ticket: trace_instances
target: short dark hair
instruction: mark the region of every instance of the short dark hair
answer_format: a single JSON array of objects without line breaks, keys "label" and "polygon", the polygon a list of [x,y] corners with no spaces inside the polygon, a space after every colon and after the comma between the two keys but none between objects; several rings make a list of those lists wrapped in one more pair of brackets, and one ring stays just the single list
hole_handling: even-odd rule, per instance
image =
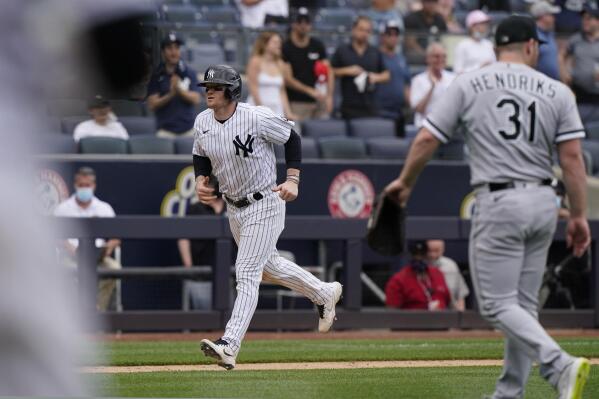
[{"label": "short dark hair", "polygon": [[366,21],[372,25],[373,25],[371,18],[366,15],[358,15],[354,20],[352,24],[352,28],[355,28],[360,21]]},{"label": "short dark hair", "polygon": [[75,179],[79,176],[92,176],[95,180],[96,175],[95,170],[92,168],[88,166],[82,166],[84,167],[80,167],[75,174]]}]

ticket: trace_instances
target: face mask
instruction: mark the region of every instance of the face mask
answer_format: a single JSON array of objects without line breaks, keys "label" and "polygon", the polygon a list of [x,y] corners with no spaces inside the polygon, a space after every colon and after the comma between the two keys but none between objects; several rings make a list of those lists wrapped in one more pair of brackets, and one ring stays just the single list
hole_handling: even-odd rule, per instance
[{"label": "face mask", "polygon": [[487,36],[486,32],[484,33],[478,31],[474,31],[473,34],[474,39],[478,40],[482,40],[483,39]]},{"label": "face mask", "polygon": [[426,262],[422,260],[412,260],[411,265],[415,272],[417,273],[421,273],[425,272],[428,266],[427,262]]},{"label": "face mask", "polygon": [[80,188],[76,188],[76,194],[75,192],[76,197],[80,202],[84,202],[85,203],[90,201],[93,197],[94,192],[92,188],[90,187],[78,187]]}]

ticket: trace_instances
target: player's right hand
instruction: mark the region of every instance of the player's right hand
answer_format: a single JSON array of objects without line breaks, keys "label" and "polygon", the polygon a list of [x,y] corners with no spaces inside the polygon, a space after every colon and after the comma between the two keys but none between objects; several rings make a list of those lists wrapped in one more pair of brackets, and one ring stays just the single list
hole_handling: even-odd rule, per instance
[{"label": "player's right hand", "polygon": [[201,203],[208,205],[217,198],[214,192],[216,190],[209,185],[209,176],[198,176],[196,180],[196,192]]},{"label": "player's right hand", "polygon": [[586,252],[591,240],[590,233],[590,229],[586,218],[570,218],[567,226],[566,237],[567,247],[572,248],[573,254],[577,257],[581,257]]}]

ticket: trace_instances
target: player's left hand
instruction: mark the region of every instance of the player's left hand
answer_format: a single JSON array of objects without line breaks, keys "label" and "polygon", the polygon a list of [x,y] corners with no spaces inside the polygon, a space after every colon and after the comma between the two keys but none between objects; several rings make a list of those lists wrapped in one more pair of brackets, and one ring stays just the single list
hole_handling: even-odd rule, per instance
[{"label": "player's left hand", "polygon": [[385,195],[389,196],[393,201],[398,202],[400,206],[405,207],[411,193],[411,187],[409,187],[401,180],[398,178],[389,183],[384,190]]},{"label": "player's left hand", "polygon": [[294,182],[290,181],[286,181],[271,190],[274,192],[279,192],[280,197],[285,201],[288,202],[292,201],[296,199],[298,195],[298,185]]}]

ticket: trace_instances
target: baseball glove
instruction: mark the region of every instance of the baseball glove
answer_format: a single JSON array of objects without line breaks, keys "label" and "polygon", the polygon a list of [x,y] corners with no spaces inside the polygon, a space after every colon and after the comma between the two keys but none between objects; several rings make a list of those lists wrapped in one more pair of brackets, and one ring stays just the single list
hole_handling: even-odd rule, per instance
[{"label": "baseball glove", "polygon": [[376,199],[367,226],[367,242],[370,248],[379,253],[386,256],[397,255],[403,251],[405,240],[405,219],[406,215],[405,208],[401,206],[383,193],[380,193]]}]

